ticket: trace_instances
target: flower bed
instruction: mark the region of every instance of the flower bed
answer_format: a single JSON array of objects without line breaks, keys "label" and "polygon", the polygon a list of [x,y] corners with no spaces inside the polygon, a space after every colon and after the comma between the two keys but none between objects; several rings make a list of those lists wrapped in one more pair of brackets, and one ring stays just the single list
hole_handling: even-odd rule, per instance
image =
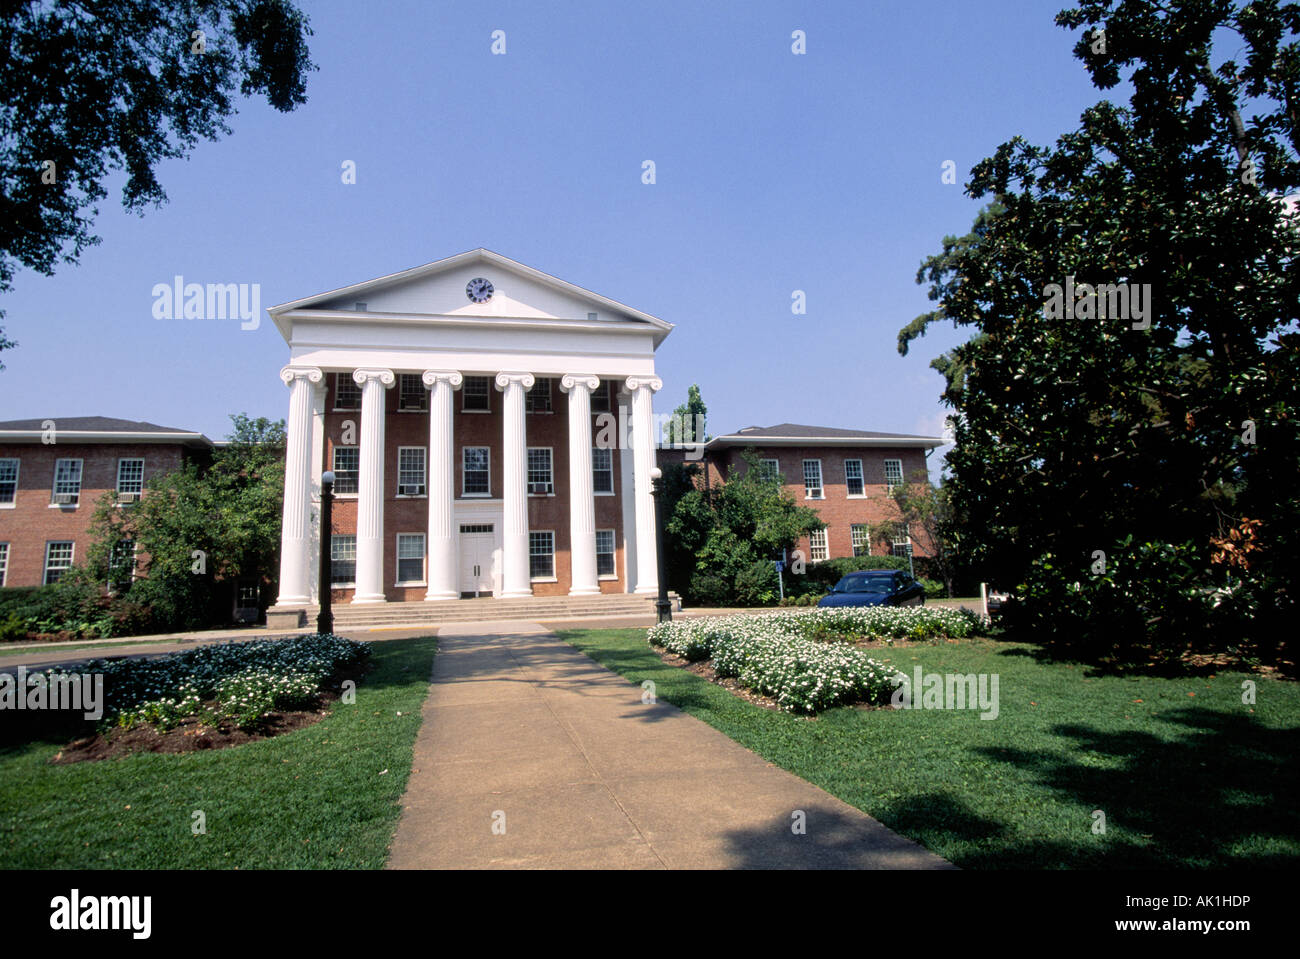
[{"label": "flower bed", "polygon": [[282,639],[216,644],[150,659],[95,660],[77,668],[77,672],[104,675],[104,722],[127,728],[146,722],[165,732],[192,717],[212,726],[228,720],[243,728],[252,728],[278,710],[302,709],[315,705],[323,682],[333,673],[360,666],[370,655],[369,644],[330,635],[311,635]]},{"label": "flower bed", "polygon": [[854,702],[885,704],[896,687],[896,671],[840,639],[875,639],[890,643],[896,639],[960,638],[972,635],[980,620],[966,611],[938,608],[873,608],[822,609],[687,620],[657,624],[648,631],[648,642],[693,662],[710,659],[718,676],[735,678],[741,685],[773,698],[781,708],[791,712],[809,713]]}]

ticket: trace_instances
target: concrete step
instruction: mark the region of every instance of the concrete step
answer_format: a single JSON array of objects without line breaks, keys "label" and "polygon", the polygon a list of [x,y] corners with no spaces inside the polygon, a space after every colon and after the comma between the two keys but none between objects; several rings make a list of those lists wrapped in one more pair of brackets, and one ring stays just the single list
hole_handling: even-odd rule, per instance
[{"label": "concrete step", "polygon": [[[420,601],[353,606],[345,603],[333,607],[335,626],[341,628],[369,625],[418,625],[478,621],[555,619],[609,616],[654,615],[656,597],[625,594],[604,594],[590,597],[526,597],[514,599],[481,598],[433,602]],[[314,606],[298,610],[268,611],[268,624],[277,628],[313,625],[320,610]],[[680,598],[673,592],[668,596],[675,610],[680,608]]]}]

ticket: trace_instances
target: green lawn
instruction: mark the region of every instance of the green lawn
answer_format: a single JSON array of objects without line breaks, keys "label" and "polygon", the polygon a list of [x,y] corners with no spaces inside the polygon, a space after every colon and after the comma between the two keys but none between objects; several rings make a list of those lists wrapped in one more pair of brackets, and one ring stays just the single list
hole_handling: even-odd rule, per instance
[{"label": "green lawn", "polygon": [[[34,743],[0,750],[0,868],[377,868],[382,867],[399,813],[437,641],[430,637],[374,643],[373,668],[358,686],[355,706],[335,703],[329,716],[315,725],[278,737],[227,749],[176,755],[147,754],[100,762],[55,766],[46,762],[62,743]],[[192,834],[193,812],[206,814],[206,835]]]},{"label": "green lawn", "polygon": [[[559,631],[565,641],[634,682],[653,679],[657,693],[765,758],[826,790],[964,868],[1294,867],[1300,863],[1300,772],[1300,684],[1227,673],[1208,678],[1097,677],[1078,665],[1041,663],[1026,646],[981,639],[885,650],[879,657],[909,674],[918,663],[928,672],[998,674],[1001,712],[996,720],[981,720],[975,711],[834,709],[808,720],[754,706],[685,670],[665,665],[646,643],[642,629]],[[1257,703],[1242,704],[1242,680],[1257,682]],[[1094,809],[1105,812],[1105,834],[1093,834]]]}]

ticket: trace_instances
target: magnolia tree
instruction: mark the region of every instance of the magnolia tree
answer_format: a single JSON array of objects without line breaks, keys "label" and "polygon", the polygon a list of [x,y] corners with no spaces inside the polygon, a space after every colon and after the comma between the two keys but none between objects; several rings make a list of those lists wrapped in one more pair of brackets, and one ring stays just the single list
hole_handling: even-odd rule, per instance
[{"label": "magnolia tree", "polygon": [[1300,185],[1297,137],[1300,133],[1300,5],[1272,2],[1095,0],[1058,14],[1057,24],[1078,33],[1074,53],[1099,89],[1123,91],[1128,102],[1104,99],[1082,113],[1078,127],[1045,148],[1014,137],[974,168],[966,193],[987,202],[969,235],[948,239],[917,273],[937,305],[899,332],[900,353],[935,321],[969,329],[971,338],[932,364],[947,378],[943,399],[954,411],[956,448],[948,455],[952,510],[980,576],[1015,591],[1006,622],[1102,656],[1181,656],[1190,650],[1236,647],[1271,655],[1293,626],[1300,504],[1295,481],[1300,464],[1300,331],[1299,232],[1285,201]]},{"label": "magnolia tree", "polygon": [[899,541],[910,541],[924,560],[926,571],[942,581],[948,598],[954,596],[954,584],[959,571],[959,556],[958,547],[960,532],[953,519],[948,485],[935,486],[924,471],[919,471],[910,483],[900,483],[890,488],[889,495],[897,509],[898,519],[876,524],[876,541],[887,547]]},{"label": "magnolia tree", "polygon": [[[306,42],[311,33],[307,17],[286,0],[116,0],[112,3],[48,2],[5,4],[0,34],[0,152],[0,293],[10,289],[16,269],[25,267],[50,276],[58,263],[76,263],[83,249],[100,242],[92,232],[97,202],[120,184],[124,207],[136,213],[165,202],[166,194],[154,171],[163,161],[187,157],[201,139],[215,140],[231,131],[225,121],[235,113],[237,96],[263,95],[274,109],[287,112],[306,102],[306,76],[313,68]],[[0,332],[0,351],[16,346]]]}]

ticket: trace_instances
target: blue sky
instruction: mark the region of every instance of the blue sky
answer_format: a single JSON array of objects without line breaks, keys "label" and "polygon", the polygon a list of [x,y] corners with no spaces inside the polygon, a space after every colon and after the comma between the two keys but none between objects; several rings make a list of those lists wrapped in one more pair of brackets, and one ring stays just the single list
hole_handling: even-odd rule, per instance
[{"label": "blue sky", "polygon": [[[941,379],[927,364],[957,337],[949,329],[919,341],[906,359],[895,352],[896,331],[930,305],[914,273],[945,235],[966,233],[978,206],[961,192],[971,166],[1016,133],[1041,144],[1074,127],[1081,109],[1101,98],[1070,51],[1076,37],[1053,24],[1057,2],[733,3],[534,2],[302,2],[315,30],[307,105],[281,115],[261,101],[243,101],[231,135],[159,170],[171,202],[141,218],[123,212],[116,183],[96,222],[104,242],[49,278],[23,271],[4,300],[6,333],[21,345],[0,355],[0,419],[103,414],[226,435],[230,412],[284,418],[288,394],[276,375],[289,351],[269,319],[250,332],[233,321],[156,321],[151,289],[181,273],[189,283],[260,283],[262,308],[483,246],[677,324],[659,352],[659,411],[669,412],[697,382],[709,408],[711,433],[786,422],[929,434],[942,429]],[[959,186],[941,183],[943,161],[957,163]],[[791,314],[793,290],[806,292],[807,314]],[[506,33],[506,55],[491,54],[493,30]],[[790,51],[795,29],[806,31],[807,54]],[[341,164],[355,161],[357,184],[342,184]],[[646,159],[656,163],[655,185],[640,182]]]}]

